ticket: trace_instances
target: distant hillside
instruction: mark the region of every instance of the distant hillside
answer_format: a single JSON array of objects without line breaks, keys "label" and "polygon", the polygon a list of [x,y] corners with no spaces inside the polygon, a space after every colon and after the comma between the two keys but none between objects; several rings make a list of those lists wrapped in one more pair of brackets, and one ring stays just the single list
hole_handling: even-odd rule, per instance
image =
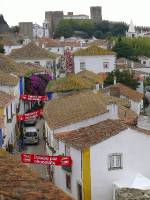
[{"label": "distant hillside", "polygon": [[9,31],[9,27],[7,23],[4,19],[3,15],[0,15],[0,34],[4,33]]}]

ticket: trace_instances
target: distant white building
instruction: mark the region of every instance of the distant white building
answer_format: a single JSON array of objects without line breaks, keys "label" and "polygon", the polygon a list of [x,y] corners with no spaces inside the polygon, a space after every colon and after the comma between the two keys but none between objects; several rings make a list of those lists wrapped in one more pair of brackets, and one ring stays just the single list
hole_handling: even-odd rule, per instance
[{"label": "distant white building", "polygon": [[146,66],[146,67],[150,67],[150,58],[145,56],[139,56],[138,59],[141,63],[142,64]]},{"label": "distant white building", "polygon": [[109,50],[105,49],[103,49],[95,45],[93,45],[85,49],[81,49],[75,52],[74,53],[74,72],[77,73],[78,73],[83,70],[88,70],[93,72],[97,74],[101,73],[105,73],[112,72],[116,67],[115,63],[116,61],[116,54],[113,52]]},{"label": "distant white building", "polygon": [[141,32],[137,31],[136,30],[132,20],[131,19],[128,31],[126,33],[126,37],[132,38],[141,37],[150,37],[150,32],[148,31],[142,31],[141,29]]},{"label": "distant white building", "polygon": [[28,43],[30,44],[26,45],[19,49],[14,50],[10,55],[10,57],[14,59],[16,62],[21,63],[30,63],[34,64],[50,69],[52,69],[54,62],[57,65],[59,62],[59,55],[57,55],[48,51],[45,49],[38,46],[34,43]]},{"label": "distant white building", "polygon": [[135,29],[135,27],[132,20],[131,21],[129,27],[128,32],[126,32],[126,37],[130,37],[131,38],[137,37],[137,33]]},{"label": "distant white building", "polygon": [[43,26],[41,26],[35,23],[34,25],[33,23],[33,37],[36,38],[48,38],[49,36],[48,22],[45,20],[43,24]]}]

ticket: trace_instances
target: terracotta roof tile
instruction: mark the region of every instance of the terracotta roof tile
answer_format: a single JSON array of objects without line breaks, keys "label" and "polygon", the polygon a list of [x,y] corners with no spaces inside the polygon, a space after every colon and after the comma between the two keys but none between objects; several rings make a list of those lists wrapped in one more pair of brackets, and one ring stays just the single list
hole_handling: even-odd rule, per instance
[{"label": "terracotta roof tile", "polygon": [[93,82],[94,86],[95,86],[96,83],[102,84],[103,83],[103,79],[102,76],[98,75],[91,71],[85,70],[82,71],[77,74],[78,76],[87,80],[91,82]]},{"label": "terracotta roof tile", "polygon": [[96,83],[100,83],[100,85],[103,81],[102,78],[98,75],[90,71],[85,70],[77,74],[72,74],[68,76],[67,77],[52,81],[49,83],[46,90],[48,91],[46,92],[57,92],[55,93],[61,92],[76,91],[88,89],[95,89]]},{"label": "terracotta roof tile", "polygon": [[[26,64],[21,63],[20,65],[20,63],[16,63],[14,60],[7,56],[0,53],[0,72],[2,72],[8,74],[13,74],[17,76],[23,75],[24,76],[30,72],[32,71],[33,73],[36,72],[43,72],[41,71],[45,72],[46,71],[45,68],[41,67],[33,66]],[[9,77],[8,75],[7,81],[9,82]],[[6,78],[6,75],[5,76]]]},{"label": "terracotta roof tile", "polygon": [[75,56],[88,56],[103,55],[116,55],[115,53],[110,50],[106,49],[103,49],[95,45],[91,45],[91,46],[85,49],[76,50],[78,51],[74,52],[73,56],[74,55]]},{"label": "terracotta roof tile", "polygon": [[77,75],[71,74],[73,75],[70,75],[66,77],[56,80],[50,82],[47,86],[47,87],[46,91],[49,92],[53,92],[57,93],[61,92],[76,91],[82,90],[95,88],[95,84],[94,84],[90,81]]},{"label": "terracotta roof tile", "polygon": [[0,91],[0,107],[4,107],[5,106],[9,103],[14,99],[14,96],[11,95],[7,93]]},{"label": "terracotta roof tile", "polygon": [[130,99],[134,101],[141,101],[143,98],[143,94],[126,86],[120,83],[118,83],[114,85],[109,87],[111,90],[111,88],[114,89],[116,88],[117,90],[119,87],[120,93],[120,94],[124,96],[129,98]]},{"label": "terracotta roof tile", "polygon": [[84,128],[80,128],[80,129],[68,132],[59,133],[54,136],[55,137],[60,140],[64,141],[64,142],[73,146],[80,149],[87,148],[91,146],[99,143],[119,133],[127,128],[125,125],[118,120],[111,120],[109,119],[98,123]]},{"label": "terracotta roof tile", "polygon": [[40,47],[35,44],[35,43],[32,42],[27,45],[21,48],[12,50],[11,54],[9,56],[15,59],[33,59],[37,58],[38,59],[42,59],[47,58],[54,59],[58,56],[56,54],[52,53],[51,53],[45,49]]},{"label": "terracotta roof tile", "polygon": [[50,128],[58,128],[63,127],[72,123],[74,123],[103,114],[103,113],[107,112],[107,105],[114,103],[118,105],[118,116],[120,120],[127,124],[134,124],[137,119],[137,114],[131,110],[129,108],[130,105],[128,100],[126,99],[121,99],[116,97],[105,95],[99,92],[98,93],[90,92],[81,92],[83,93],[72,94],[66,95],[68,96],[58,98],[48,102],[44,108],[44,116]]},{"label": "terracotta roof tile", "polygon": [[106,112],[107,112],[107,110],[106,106],[102,100],[101,99],[102,94],[98,93],[99,94],[96,94],[92,92],[83,92],[85,93],[80,93],[52,100],[46,103],[45,107],[44,108],[44,116],[50,128],[58,128],[63,127],[72,123],[74,123],[93,117],[97,116]]},{"label": "terracotta roof tile", "polygon": [[20,162],[16,157],[9,154],[5,151],[1,149],[0,150],[0,198],[10,200],[14,199],[19,200],[69,200],[73,199],[52,184],[49,182],[44,180],[29,168]]}]

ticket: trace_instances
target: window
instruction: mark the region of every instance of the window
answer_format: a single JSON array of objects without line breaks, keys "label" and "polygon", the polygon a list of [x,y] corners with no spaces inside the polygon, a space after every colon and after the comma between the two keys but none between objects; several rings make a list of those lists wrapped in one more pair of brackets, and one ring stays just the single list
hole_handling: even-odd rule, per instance
[{"label": "window", "polygon": [[47,61],[46,63],[46,67],[52,67],[52,62],[51,61]]},{"label": "window", "polygon": [[66,175],[66,188],[70,190],[71,190],[71,175],[67,174]]},{"label": "window", "polygon": [[9,118],[8,115],[8,107],[7,106],[6,111],[7,123]]},{"label": "window", "polygon": [[109,68],[109,62],[104,62],[103,65],[104,68]]},{"label": "window", "polygon": [[113,154],[109,155],[109,170],[122,169],[122,154],[118,153]]},{"label": "window", "polygon": [[70,147],[66,145],[65,146],[65,156],[70,156]]},{"label": "window", "polygon": [[40,65],[40,62],[39,61],[35,61],[34,64],[39,65]]},{"label": "window", "polygon": [[80,62],[80,70],[85,70],[86,69],[85,64],[85,62]]},{"label": "window", "polygon": [[143,64],[146,64],[146,61],[143,61]]}]

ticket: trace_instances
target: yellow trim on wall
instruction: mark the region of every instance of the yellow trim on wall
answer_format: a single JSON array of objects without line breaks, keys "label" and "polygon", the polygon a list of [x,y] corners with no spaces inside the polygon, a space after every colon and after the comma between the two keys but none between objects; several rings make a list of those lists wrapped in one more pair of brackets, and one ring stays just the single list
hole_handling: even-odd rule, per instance
[{"label": "yellow trim on wall", "polygon": [[90,149],[86,149],[82,151],[82,171],[83,187],[83,200],[91,200],[91,177],[90,162]]},{"label": "yellow trim on wall", "polygon": [[4,115],[4,108],[0,107],[0,115]]}]

